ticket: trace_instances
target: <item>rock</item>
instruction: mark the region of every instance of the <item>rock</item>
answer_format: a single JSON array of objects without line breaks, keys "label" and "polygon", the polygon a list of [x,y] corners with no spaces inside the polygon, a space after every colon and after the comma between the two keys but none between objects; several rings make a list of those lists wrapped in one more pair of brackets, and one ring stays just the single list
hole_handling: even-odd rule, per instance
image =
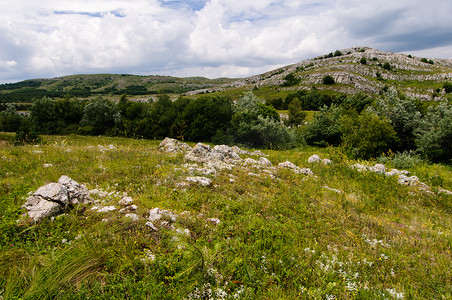
[{"label": "rock", "polygon": [[191,147],[184,143],[178,141],[178,140],[166,137],[159,145],[161,151],[172,152],[186,152],[191,150]]},{"label": "rock", "polygon": [[43,164],[43,167],[46,168],[53,167],[53,164],[49,163],[50,164]]},{"label": "rock", "polygon": [[321,163],[324,165],[329,165],[333,163],[330,159],[322,159]]},{"label": "rock", "polygon": [[119,202],[120,205],[128,205],[133,202],[133,199],[130,197],[126,197],[122,198]]},{"label": "rock", "polygon": [[241,159],[239,155],[235,152],[233,148],[226,145],[218,145],[214,146],[213,150],[222,154],[227,159],[235,160],[239,160]]},{"label": "rock", "polygon": [[171,212],[172,211],[165,210],[158,208],[154,208],[150,210],[149,214],[148,219],[150,222],[154,222],[161,219],[163,217],[164,217],[174,222],[176,221],[176,215]]},{"label": "rock", "polygon": [[308,163],[320,163],[321,161],[321,159],[319,155],[316,154],[312,155],[312,156],[308,158]]},{"label": "rock", "polygon": [[243,165],[248,166],[253,166],[257,164],[259,162],[254,159],[250,158],[245,158],[247,159],[243,160]]},{"label": "rock", "polygon": [[70,203],[73,204],[86,203],[90,201],[88,189],[83,185],[80,184],[66,175],[62,175],[59,180],[58,183],[64,185],[67,189]]},{"label": "rock", "polygon": [[30,196],[27,200],[23,207],[27,208],[29,218],[35,223],[38,222],[44,218],[46,218],[60,212],[62,209],[61,205],[58,203],[46,200],[38,196]]},{"label": "rock", "polygon": [[384,174],[386,171],[386,167],[382,164],[377,164],[371,169],[376,173]]},{"label": "rock", "polygon": [[139,219],[138,215],[137,215],[134,213],[129,213],[124,216],[126,218],[130,218],[131,220],[135,222],[139,221]]},{"label": "rock", "polygon": [[250,155],[250,152],[245,150],[240,149],[238,146],[233,146],[232,148],[234,152],[238,154],[239,155]]},{"label": "rock", "polygon": [[420,184],[419,179],[417,176],[413,176],[409,177],[403,174],[400,174],[398,178],[398,182],[401,184],[411,186]]},{"label": "rock", "polygon": [[262,152],[258,150],[255,151],[250,154],[254,156],[264,157],[268,155],[266,155]]},{"label": "rock", "polygon": [[158,229],[153,223],[149,221],[150,222],[146,222],[145,225],[155,231],[158,231]]},{"label": "rock", "polygon": [[197,177],[186,177],[186,180],[190,183],[196,184],[200,184],[202,186],[210,186],[212,184],[212,180],[210,179],[209,178],[196,176]]},{"label": "rock", "polygon": [[117,209],[115,206],[111,205],[112,206],[95,206],[91,208],[91,210],[96,211],[99,213],[104,213],[114,211]]},{"label": "rock", "polygon": [[198,143],[189,153],[185,155],[185,159],[191,161],[202,163],[206,163],[212,161],[224,161],[225,159],[224,155],[221,153],[213,150],[209,145],[201,143]]},{"label": "rock", "polygon": [[272,164],[267,158],[263,157],[262,157],[258,160],[258,164],[259,164],[265,167],[271,167],[272,165]]},{"label": "rock", "polygon": [[291,162],[289,161],[285,161],[287,162],[280,163],[278,166],[281,168],[291,169],[293,171],[297,174],[302,174],[311,176],[314,175],[312,171],[308,168],[301,168],[297,166]]},{"label": "rock", "polygon": [[63,206],[67,206],[69,204],[68,189],[63,185],[59,183],[51,183],[39,188],[33,195],[33,196],[37,196],[47,201],[50,201],[55,202]]},{"label": "rock", "polygon": [[221,221],[217,218],[209,218],[205,220],[207,221],[207,222],[212,224],[216,226],[216,225],[220,224]]}]

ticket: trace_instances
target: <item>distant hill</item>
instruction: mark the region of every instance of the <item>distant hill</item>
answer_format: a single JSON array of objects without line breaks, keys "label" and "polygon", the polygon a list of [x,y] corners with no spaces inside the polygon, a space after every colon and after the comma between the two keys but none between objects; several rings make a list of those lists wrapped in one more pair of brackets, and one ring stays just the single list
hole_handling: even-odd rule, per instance
[{"label": "distant hill", "polygon": [[[361,92],[369,94],[375,94],[385,87],[392,86],[410,96],[426,100],[441,96],[443,83],[452,81],[452,59],[431,59],[390,52],[381,51],[367,47],[355,47],[337,51],[280,68],[258,75],[234,81],[225,85],[213,87],[186,93],[192,95],[202,93],[223,92],[233,89],[277,88],[282,91],[302,89],[309,89],[314,85],[319,89],[330,90],[350,94]],[[334,84],[323,84],[323,78],[328,75],[334,79]]]},{"label": "distant hill", "polygon": [[93,75],[73,75],[48,79],[32,79],[10,84],[4,84],[0,85],[0,101],[5,102],[31,102],[32,98],[37,98],[45,96],[54,97],[63,97],[68,94],[73,97],[89,97],[99,95],[117,95],[126,94],[130,96],[149,95],[156,94],[161,91],[171,94],[180,94],[189,91],[215,87],[236,80],[227,78],[209,79],[201,77],[194,77],[182,78],[167,76],[143,76],[124,74],[95,74]]}]

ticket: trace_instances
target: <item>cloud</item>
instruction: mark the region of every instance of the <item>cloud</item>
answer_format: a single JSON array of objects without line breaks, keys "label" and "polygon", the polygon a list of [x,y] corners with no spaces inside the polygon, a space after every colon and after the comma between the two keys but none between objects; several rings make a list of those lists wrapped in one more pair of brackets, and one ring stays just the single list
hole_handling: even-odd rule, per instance
[{"label": "cloud", "polygon": [[[74,1],[44,0],[39,1],[17,0],[2,8],[0,15],[0,81],[18,78],[50,77],[78,73],[99,73],[103,72],[149,74],[159,74],[218,77],[222,76],[235,77],[251,75],[339,49],[355,46],[369,46],[383,50],[400,51],[430,50],[431,56],[446,55],[452,44],[452,25],[449,14],[452,9],[452,1],[431,0],[427,6],[422,0],[382,0],[376,1],[364,0],[251,0],[247,1],[229,0],[78,0]],[[16,62],[6,67],[6,62]]]}]

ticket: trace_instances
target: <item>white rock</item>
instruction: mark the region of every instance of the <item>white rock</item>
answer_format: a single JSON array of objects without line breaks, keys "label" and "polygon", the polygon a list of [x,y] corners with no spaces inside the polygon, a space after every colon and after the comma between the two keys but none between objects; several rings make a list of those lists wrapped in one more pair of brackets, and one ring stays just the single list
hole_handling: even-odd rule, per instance
[{"label": "white rock", "polygon": [[129,218],[133,221],[135,222],[140,220],[139,219],[139,218],[137,214],[133,213],[129,213],[127,214],[123,217],[128,218]]},{"label": "white rock", "polygon": [[208,178],[204,177],[196,176],[194,177],[186,177],[186,181],[188,181],[190,183],[196,184],[200,184],[202,186],[210,186],[212,184],[212,180]]},{"label": "white rock", "polygon": [[206,219],[206,221],[214,225],[217,225],[221,223],[221,221],[217,218],[210,218]]},{"label": "white rock", "polygon": [[265,167],[271,167],[272,165],[272,163],[265,157],[261,157],[258,161],[259,164]]},{"label": "white rock", "polygon": [[53,167],[53,164],[49,163],[50,164],[43,164],[43,167],[46,168]]},{"label": "white rock", "polygon": [[158,229],[153,223],[149,221],[150,222],[146,222],[145,225],[155,231],[158,231]]},{"label": "white rock", "polygon": [[320,163],[321,161],[321,159],[319,155],[316,154],[312,155],[312,156],[308,158],[308,163]]},{"label": "white rock", "polygon": [[133,198],[129,197],[126,197],[122,198],[119,202],[120,205],[127,205],[133,202]]},{"label": "white rock", "polygon": [[324,165],[328,165],[332,164],[332,161],[329,159],[322,159],[321,163]]},{"label": "white rock", "polygon": [[191,147],[184,143],[178,141],[178,140],[166,137],[159,145],[160,149],[160,150],[168,152],[186,152],[191,150]]},{"label": "white rock", "polygon": [[377,164],[373,167],[373,171],[376,173],[379,173],[384,174],[386,171],[386,167],[382,164]]}]

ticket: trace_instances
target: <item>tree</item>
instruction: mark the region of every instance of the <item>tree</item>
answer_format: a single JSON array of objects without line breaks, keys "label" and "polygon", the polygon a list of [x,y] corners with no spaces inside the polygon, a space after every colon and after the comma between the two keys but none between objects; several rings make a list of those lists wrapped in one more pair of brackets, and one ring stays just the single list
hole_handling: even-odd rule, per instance
[{"label": "tree", "polygon": [[20,116],[16,109],[15,103],[11,103],[7,105],[6,110],[0,112],[0,131],[10,132],[14,132],[18,130],[21,125],[22,119],[23,117]]},{"label": "tree", "polygon": [[101,97],[98,97],[85,106],[83,110],[83,117],[80,123],[83,128],[81,129],[83,134],[84,133],[96,135],[99,134],[112,133],[117,125],[119,125],[121,120],[121,116],[119,110],[113,102]]},{"label": "tree", "polygon": [[443,89],[444,89],[446,93],[452,93],[452,83],[448,82],[445,82],[443,85]]},{"label": "tree", "polygon": [[367,63],[367,61],[365,57],[363,57],[360,59],[360,63],[364,65],[368,64]]},{"label": "tree", "polygon": [[303,124],[306,117],[306,113],[302,110],[301,102],[296,98],[291,101],[291,102],[288,108],[288,125],[291,126],[299,126]]},{"label": "tree", "polygon": [[385,62],[382,67],[384,68],[382,69],[391,70],[392,67],[391,66],[389,62]]},{"label": "tree", "polygon": [[55,133],[56,128],[57,124],[56,125],[57,118],[55,112],[55,104],[53,100],[45,96],[43,98],[34,100],[30,110],[30,115],[33,128],[39,133],[46,134],[50,134]]},{"label": "tree", "polygon": [[416,144],[419,151],[430,159],[435,162],[441,162],[452,163],[452,155],[451,157],[452,149],[452,105],[444,102],[436,107],[432,106],[429,107],[428,112],[421,121],[419,127],[415,132],[416,138]]},{"label": "tree", "polygon": [[314,120],[306,125],[302,130],[302,134],[307,144],[312,145],[318,146],[325,147],[329,145],[338,146],[341,142],[341,132],[339,126],[339,121],[342,110],[338,107],[334,105],[330,107],[324,106],[319,112],[314,115]]}]

